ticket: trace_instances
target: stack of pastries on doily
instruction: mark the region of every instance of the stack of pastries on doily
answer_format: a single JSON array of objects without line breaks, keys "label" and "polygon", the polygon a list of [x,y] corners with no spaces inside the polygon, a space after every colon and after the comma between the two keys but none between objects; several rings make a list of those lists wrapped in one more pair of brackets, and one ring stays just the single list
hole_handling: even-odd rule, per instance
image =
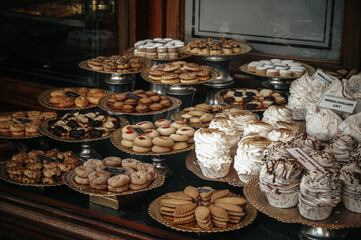
[{"label": "stack of pastries on doily", "polygon": [[[361,75],[356,75],[348,79],[339,80],[335,78],[331,85],[315,77],[311,77],[306,74],[292,82],[290,89],[290,94],[287,106],[272,106],[263,113],[262,121],[256,120],[254,115],[245,110],[235,113],[223,113],[215,117],[207,128],[197,130],[194,136],[197,161],[204,176],[211,178],[221,178],[227,176],[232,165],[237,172],[241,181],[247,182],[253,177],[260,177],[260,189],[265,193],[270,204],[275,207],[286,208],[298,206],[300,214],[306,218],[313,220],[321,220],[329,217],[334,207],[341,202],[349,211],[361,213],[361,93]],[[319,101],[325,95],[351,100],[359,102],[352,114],[319,107]],[[308,170],[292,155],[286,150],[292,148],[299,148],[319,165],[315,170]]]}]

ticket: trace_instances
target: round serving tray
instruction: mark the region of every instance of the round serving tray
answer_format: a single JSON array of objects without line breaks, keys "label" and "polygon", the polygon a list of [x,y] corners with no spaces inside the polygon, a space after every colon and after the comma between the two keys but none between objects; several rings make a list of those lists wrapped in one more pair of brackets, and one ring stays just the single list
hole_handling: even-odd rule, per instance
[{"label": "round serving tray", "polygon": [[[183,52],[179,52],[179,56],[176,58],[161,59],[157,58],[153,59],[145,57],[141,57],[144,58],[155,61],[165,61],[163,62],[174,61],[181,60],[191,56],[191,54]],[[134,55],[134,48],[131,48],[126,51],[126,55]]]},{"label": "round serving tray", "polygon": [[[0,139],[26,139],[37,138],[43,136],[43,135],[40,131],[39,135],[33,136],[19,136],[3,135],[4,134],[0,133]],[[0,113],[0,116],[7,115],[12,115],[10,114],[15,113],[15,111],[13,112],[6,112]],[[40,126],[39,124],[39,128],[40,130]]]},{"label": "round serving tray", "polygon": [[7,162],[3,162],[1,163],[0,164],[0,178],[10,183],[19,185],[24,186],[41,187],[46,187],[59,186],[63,185],[63,181],[58,182],[53,184],[43,184],[39,183],[33,184],[22,183],[14,180],[9,177],[7,173]]},{"label": "round serving tray", "polygon": [[[41,122],[39,126],[40,131],[45,135],[55,140],[66,142],[75,142],[79,143],[86,142],[102,140],[109,138],[111,134],[107,135],[106,137],[98,138],[90,138],[78,139],[80,140],[69,138],[65,138],[59,137],[51,133],[49,130],[48,122],[51,120],[55,120],[53,119],[49,119]],[[120,125],[120,129],[125,126],[128,125],[129,125],[129,121],[126,119],[122,117],[119,117]]]},{"label": "round serving tray", "polygon": [[117,193],[106,190],[100,190],[92,189],[89,185],[85,185],[77,184],[75,181],[75,175],[76,177],[74,170],[72,170],[63,175],[63,182],[72,189],[78,192],[89,195],[98,196],[121,196],[133,194],[135,193],[147,191],[163,185],[165,179],[165,175],[163,171],[156,169],[157,173],[157,178],[152,181],[150,185],[146,188],[139,190],[128,190],[124,192],[120,193]]},{"label": "round serving tray", "polygon": [[164,85],[193,85],[200,84],[214,80],[220,76],[220,73],[216,71],[212,70],[210,79],[202,81],[199,81],[195,83],[186,84],[184,83],[164,83],[160,81],[156,81],[152,79],[149,78],[149,74],[150,68],[145,68],[141,73],[142,78],[149,82]]},{"label": "round serving tray", "polygon": [[[168,99],[171,100],[172,104],[170,107],[162,109],[158,111],[150,111],[141,113],[137,112],[126,112],[108,107],[107,103],[108,99],[112,97],[113,94],[102,98],[101,98],[98,104],[99,108],[113,114],[117,114],[132,115],[136,116],[153,115],[158,114],[176,109],[177,108],[182,104],[182,101],[178,99],[171,96],[167,96]],[[161,95],[164,96],[166,95]]]},{"label": "round serving tray", "polygon": [[203,54],[191,53],[186,51],[187,46],[182,47],[180,50],[180,52],[186,53],[192,55],[205,57],[222,56],[234,56],[242,54],[245,54],[251,51],[252,50],[251,46],[247,45],[248,44],[239,43],[240,45],[241,51],[240,53],[224,54],[215,55],[207,54],[208,55]]},{"label": "round serving tray", "polygon": [[115,72],[101,71],[96,71],[91,69],[88,65],[88,60],[90,60],[91,59],[85,60],[79,63],[79,67],[83,69],[95,72],[109,74],[127,75],[132,74],[138,73],[142,71],[142,69],[151,67],[154,64],[149,59],[141,57],[136,57],[139,58],[141,61],[143,66],[141,67],[139,71],[136,71],[124,73]]},{"label": "round serving tray", "polygon": [[240,180],[236,171],[233,166],[233,163],[230,169],[228,175],[222,178],[209,178],[204,176],[198,164],[196,156],[195,150],[191,150],[188,154],[186,158],[186,166],[188,170],[192,172],[200,178],[206,180],[210,181],[223,182],[229,183],[230,185],[238,187],[243,187],[247,184]]},{"label": "round serving tray", "polygon": [[[161,205],[161,200],[167,198],[167,194],[161,196],[156,199],[149,205],[148,212],[152,218],[166,226],[179,231],[186,232],[194,232],[211,233],[231,231],[239,229],[244,227],[252,223],[256,217],[257,211],[251,204],[247,203],[245,209],[245,214],[239,223],[235,224],[229,224],[227,228],[214,227],[210,230],[206,230],[201,228],[197,225],[195,221],[187,224],[181,224],[177,225],[172,222],[172,217],[168,217],[161,215],[160,211]],[[233,194],[230,196],[238,196],[240,195]]]},{"label": "round serving tray", "polygon": [[[222,89],[215,94],[215,98],[219,101],[220,104],[227,106],[238,108],[252,112],[262,112],[268,109],[268,108],[263,107],[263,108],[251,110],[249,109],[245,109],[245,108],[238,105],[234,105],[226,103],[223,98],[220,94],[225,91],[229,91],[232,89]],[[279,90],[275,90],[271,89],[275,92],[282,93],[280,92],[287,94],[286,92],[278,91]],[[286,103],[285,103],[280,106],[283,106],[287,104],[287,100]],[[248,89],[249,90],[259,90],[257,89]],[[236,88],[238,91],[238,89],[242,89],[244,88]],[[245,87],[244,90],[247,90]]]},{"label": "round serving tray", "polygon": [[[70,107],[64,108],[58,107],[54,104],[51,104],[49,101],[51,97],[51,92],[66,89],[64,88],[60,88],[56,89],[52,89],[42,92],[38,97],[39,103],[45,107],[50,109],[57,110],[75,110],[88,109],[93,108],[99,106],[96,104],[88,104],[88,106],[86,107],[81,108],[74,105]],[[112,91],[104,90],[105,93],[109,95],[114,93]],[[77,90],[80,88],[66,88],[68,89],[72,89]],[[89,90],[91,89],[90,87]]]},{"label": "round serving tray", "polygon": [[119,149],[120,150],[130,154],[137,155],[154,156],[158,156],[169,155],[183,152],[188,151],[194,148],[194,143],[190,144],[188,144],[188,147],[184,149],[180,150],[173,150],[169,152],[164,153],[146,152],[143,153],[134,151],[130,148],[121,145],[122,137],[122,133],[121,128],[119,128],[111,134],[110,139],[113,145]]},{"label": "round serving tray", "polygon": [[[270,78],[281,79],[295,79],[298,77],[285,78],[287,77],[270,77],[265,75],[261,75],[251,72],[247,70],[247,67],[249,63],[248,63],[241,65],[239,68],[241,71],[255,76]],[[307,64],[300,62],[296,62],[294,63],[299,63],[304,67],[306,71],[309,75],[313,75],[316,71],[313,67]]]},{"label": "round serving tray", "polygon": [[300,223],[305,225],[324,228],[331,229],[337,229],[353,227],[361,227],[361,214],[354,213],[348,210],[341,205],[343,204],[338,204],[333,210],[331,216],[324,220],[319,221],[315,221],[309,220],[301,216],[299,212],[298,207],[295,207],[284,209],[274,207],[269,204],[265,193],[260,190],[258,178],[253,178],[248,182],[243,191],[245,196],[257,209],[265,214],[282,222],[291,223]]}]

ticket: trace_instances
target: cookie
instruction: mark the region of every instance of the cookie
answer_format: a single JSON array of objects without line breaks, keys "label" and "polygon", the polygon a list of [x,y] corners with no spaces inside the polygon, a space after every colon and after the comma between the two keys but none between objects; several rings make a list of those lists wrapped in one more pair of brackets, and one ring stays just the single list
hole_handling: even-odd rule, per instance
[{"label": "cookie", "polygon": [[188,201],[192,201],[192,198],[188,195],[183,192],[172,192],[167,194],[168,198],[175,199],[185,200]]},{"label": "cookie", "polygon": [[241,206],[245,205],[247,202],[247,200],[245,198],[241,197],[225,197],[221,198],[217,199],[216,198],[215,203],[220,203],[233,204]]},{"label": "cookie", "polygon": [[192,202],[185,200],[175,199],[171,199],[165,198],[167,199],[162,199],[161,201],[161,205],[163,206],[170,207],[174,207],[174,208],[181,205],[192,203]]},{"label": "cookie", "polygon": [[213,193],[211,197],[211,202],[214,203],[215,201],[216,200],[220,198],[222,198],[228,196],[230,193],[228,189],[223,189],[225,190],[220,190]]},{"label": "cookie", "polygon": [[184,193],[190,196],[194,202],[197,202],[199,199],[199,193],[195,187],[191,186],[187,186],[184,190]]}]

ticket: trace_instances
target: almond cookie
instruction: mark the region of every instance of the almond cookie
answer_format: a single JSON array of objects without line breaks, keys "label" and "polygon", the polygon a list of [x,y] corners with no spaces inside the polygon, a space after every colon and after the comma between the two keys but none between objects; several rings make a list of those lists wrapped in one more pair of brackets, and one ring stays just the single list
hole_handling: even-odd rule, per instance
[{"label": "almond cookie", "polygon": [[130,183],[132,184],[129,184],[129,188],[133,190],[137,190],[135,191],[140,190],[146,188],[150,185],[150,181],[149,181],[145,183],[140,185],[134,184]]},{"label": "almond cookie", "polygon": [[160,135],[166,136],[170,136],[170,135],[175,133],[176,131],[176,129],[172,127],[168,126],[161,126],[163,127],[158,127],[157,131],[161,134]]},{"label": "almond cookie", "polygon": [[144,136],[136,136],[138,137],[134,138],[133,143],[138,146],[143,147],[151,147],[152,145],[152,139],[148,137]]}]

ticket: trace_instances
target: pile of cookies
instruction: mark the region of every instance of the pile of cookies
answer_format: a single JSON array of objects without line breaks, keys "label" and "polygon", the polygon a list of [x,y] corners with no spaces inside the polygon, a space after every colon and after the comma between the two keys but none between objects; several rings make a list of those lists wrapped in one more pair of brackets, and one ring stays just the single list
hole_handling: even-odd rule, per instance
[{"label": "pile of cookies", "polygon": [[120,121],[119,117],[115,116],[109,116],[106,112],[102,111],[98,111],[91,109],[83,109],[85,110],[67,112],[59,115],[57,119],[51,120],[48,123],[50,133],[55,135],[64,139],[73,139],[77,140],[79,139],[100,138],[105,137],[109,135],[116,129],[120,127]]},{"label": "pile of cookies", "polygon": [[238,224],[245,214],[244,208],[247,203],[246,198],[231,195],[228,189],[220,190],[217,191],[208,186],[197,188],[188,185],[182,192],[176,192],[168,193],[165,198],[161,199],[160,213],[163,217],[177,225],[180,224],[187,224],[196,223],[195,227],[199,227],[206,230],[210,230],[215,227],[221,228],[225,228],[232,224]]},{"label": "pile of cookies", "polygon": [[126,74],[131,73],[139,72],[140,70],[143,66],[143,64],[140,58],[132,55],[128,55],[122,56],[118,55],[114,55],[109,57],[101,56],[91,59],[87,61],[88,67],[92,70],[96,71],[115,72]]},{"label": "pile of cookies", "polygon": [[122,128],[122,139],[120,144],[125,147],[130,149],[136,152],[143,153],[151,152],[156,153],[165,153],[173,151],[178,151],[186,148],[190,145],[194,143],[193,137],[195,130],[191,127],[187,126],[184,122],[178,121],[172,123],[166,119],[160,119],[153,123],[149,121],[140,122],[135,125],[129,125]]},{"label": "pile of cookies", "polygon": [[286,104],[288,97],[286,93],[280,92],[275,91],[270,89],[263,89],[259,90],[253,89],[231,89],[227,90],[224,90],[219,93],[220,96],[226,104],[228,104],[241,107],[241,108],[249,110],[259,110],[266,109],[272,105],[281,106]]},{"label": "pile of cookies", "polygon": [[199,65],[195,63],[188,63],[184,61],[174,61],[166,64],[158,65],[151,67],[149,73],[149,79],[158,82],[169,84],[175,84],[179,83],[184,84],[194,84],[200,82],[208,81],[211,77],[212,68],[208,66],[204,65]]},{"label": "pile of cookies", "polygon": [[139,89],[132,92],[128,92],[112,95],[107,101],[107,106],[112,109],[122,112],[127,113],[137,112],[140,113],[152,111],[158,111],[167,108],[171,107],[173,103],[167,96],[163,95],[159,95],[158,93],[151,91],[147,91]]},{"label": "pile of cookies", "polygon": [[2,115],[0,117],[0,135],[4,136],[13,137],[21,137],[28,136],[26,137],[36,136],[40,136],[39,126],[40,122],[45,119],[48,119],[57,117],[57,113],[53,112],[29,111],[27,112],[15,112],[10,114]]},{"label": "pile of cookies", "polygon": [[74,170],[76,176],[74,177],[75,182],[81,185],[89,185],[91,189],[100,190],[108,190],[112,192],[119,193],[129,190],[140,190],[148,187],[158,176],[154,166],[148,163],[144,163],[131,158],[122,159],[113,155],[102,160],[96,159],[89,159],[81,166],[76,167]]},{"label": "pile of cookies", "polygon": [[226,55],[238,53],[241,53],[241,49],[240,44],[231,39],[228,40],[224,38],[222,38],[218,40],[211,38],[206,39],[208,40],[196,40],[187,44],[186,49],[185,51],[193,54],[208,55]]},{"label": "pile of cookies", "polygon": [[[15,181],[20,183],[31,184],[47,184],[51,185],[62,181],[62,175],[66,172],[74,168],[79,164],[79,160],[73,156],[72,151],[62,152],[56,149],[52,149],[45,152],[41,150],[31,150],[28,154],[24,153],[20,153],[13,155],[11,160],[7,164],[7,171],[8,177]],[[40,157],[44,156],[48,158]]]},{"label": "pile of cookies", "polygon": [[252,73],[259,75],[271,77],[292,78],[297,78],[302,76],[306,71],[305,67],[303,67],[301,63],[295,62],[292,60],[270,59],[272,60],[266,60],[254,61],[248,64],[247,66],[247,70]]},{"label": "pile of cookies", "polygon": [[89,89],[85,87],[80,88],[69,88],[59,89],[55,90],[50,93],[49,104],[54,107],[65,108],[75,107],[76,108],[84,108],[90,106],[94,106],[98,104],[99,100],[103,97],[108,96],[103,89]]}]

